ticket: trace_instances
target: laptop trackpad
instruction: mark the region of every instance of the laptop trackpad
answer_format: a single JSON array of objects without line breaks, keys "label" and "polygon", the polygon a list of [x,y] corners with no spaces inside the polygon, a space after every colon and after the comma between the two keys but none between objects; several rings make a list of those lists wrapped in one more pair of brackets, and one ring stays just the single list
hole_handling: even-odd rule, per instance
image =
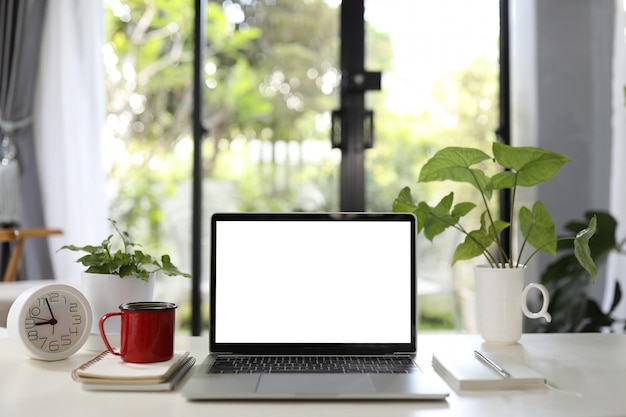
[{"label": "laptop trackpad", "polygon": [[286,393],[305,394],[309,393],[318,394],[370,393],[376,391],[368,374],[363,374],[262,374],[257,388],[257,392],[271,393]]}]

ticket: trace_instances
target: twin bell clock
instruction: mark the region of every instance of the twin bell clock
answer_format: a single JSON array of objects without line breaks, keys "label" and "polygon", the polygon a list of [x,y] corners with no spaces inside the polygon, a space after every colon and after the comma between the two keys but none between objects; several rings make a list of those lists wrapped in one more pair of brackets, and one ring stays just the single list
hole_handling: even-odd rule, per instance
[{"label": "twin bell clock", "polygon": [[25,290],[14,302],[9,311],[7,319],[7,329],[9,337],[15,345],[29,357],[36,359],[51,361],[66,359],[83,347],[90,335],[93,318],[91,308],[85,296],[76,288],[63,284],[52,284]]}]

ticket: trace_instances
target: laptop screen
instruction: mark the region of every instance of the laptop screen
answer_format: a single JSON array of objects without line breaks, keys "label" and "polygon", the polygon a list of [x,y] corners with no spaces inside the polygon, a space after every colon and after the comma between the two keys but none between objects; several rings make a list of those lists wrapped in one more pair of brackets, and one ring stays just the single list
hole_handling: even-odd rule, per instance
[{"label": "laptop screen", "polygon": [[393,213],[382,214],[364,213],[272,213],[214,214],[212,221],[211,318],[211,351],[237,351],[273,349],[279,346],[297,350],[301,348],[320,350],[352,350],[356,347],[364,351],[385,349],[412,351],[415,343],[415,217],[409,214]]}]

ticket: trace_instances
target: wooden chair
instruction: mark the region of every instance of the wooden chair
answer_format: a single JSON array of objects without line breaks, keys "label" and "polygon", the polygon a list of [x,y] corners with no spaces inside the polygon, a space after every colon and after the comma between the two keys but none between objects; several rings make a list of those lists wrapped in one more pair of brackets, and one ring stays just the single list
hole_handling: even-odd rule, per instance
[{"label": "wooden chair", "polygon": [[33,228],[29,228],[25,229],[21,228],[10,228],[6,229],[0,229],[0,242],[7,242],[14,243],[13,248],[10,254],[5,272],[4,271],[3,282],[15,281],[16,280],[21,260],[23,249],[24,240],[27,238],[41,238],[56,234],[62,234],[61,229]]}]

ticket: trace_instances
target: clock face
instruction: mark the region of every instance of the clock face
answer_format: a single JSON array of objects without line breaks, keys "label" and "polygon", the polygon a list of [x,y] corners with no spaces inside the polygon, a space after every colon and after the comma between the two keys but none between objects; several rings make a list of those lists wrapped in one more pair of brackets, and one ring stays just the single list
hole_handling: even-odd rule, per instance
[{"label": "clock face", "polygon": [[64,359],[79,350],[85,342],[91,330],[91,309],[85,297],[75,288],[61,284],[53,284],[25,292],[16,300],[11,308],[7,322],[10,337],[17,341],[26,351],[29,356],[39,359],[50,360]]}]

